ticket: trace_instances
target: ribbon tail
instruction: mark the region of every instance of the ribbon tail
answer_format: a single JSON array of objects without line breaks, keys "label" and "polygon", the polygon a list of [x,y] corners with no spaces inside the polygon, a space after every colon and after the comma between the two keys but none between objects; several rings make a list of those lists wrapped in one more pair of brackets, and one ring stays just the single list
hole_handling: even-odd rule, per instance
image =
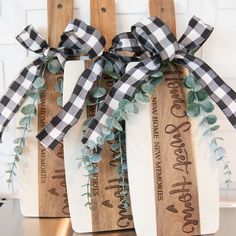
[{"label": "ribbon tail", "polygon": [[151,74],[156,71],[160,68],[160,61],[157,59],[153,59],[149,58],[139,63],[133,68],[128,71],[120,80],[116,82],[107,95],[105,99],[104,103],[100,109],[90,123],[88,128],[82,141],[85,144],[88,140],[97,141],[97,137],[101,136],[101,130],[106,124],[106,119],[112,115],[113,111],[117,109],[119,105],[119,103],[122,99],[126,99],[131,100],[135,92],[137,87]]},{"label": "ribbon tail", "polygon": [[199,82],[202,87],[223,112],[229,121],[233,126],[236,130],[236,95],[235,91],[222,80],[212,68],[203,61],[202,60],[198,58],[188,54],[189,55],[185,55],[183,59],[185,66],[189,69]]},{"label": "ribbon tail", "polygon": [[91,64],[89,68],[84,71],[79,78],[71,96],[69,100],[62,108],[58,114],[54,116],[50,122],[46,126],[36,137],[41,143],[43,145],[52,149],[56,147],[58,143],[61,143],[64,137],[71,127],[76,124],[80,117],[82,113],[85,102],[86,97],[88,93],[97,79],[102,76],[103,69],[105,65],[105,60],[102,58],[96,61],[92,64]]},{"label": "ribbon tail", "polygon": [[27,91],[31,88],[35,79],[40,75],[42,59],[38,58],[22,70],[15,80],[12,82],[7,91],[5,95],[1,98],[0,103],[0,142],[2,142],[2,135],[6,127],[16,113],[23,102]]}]

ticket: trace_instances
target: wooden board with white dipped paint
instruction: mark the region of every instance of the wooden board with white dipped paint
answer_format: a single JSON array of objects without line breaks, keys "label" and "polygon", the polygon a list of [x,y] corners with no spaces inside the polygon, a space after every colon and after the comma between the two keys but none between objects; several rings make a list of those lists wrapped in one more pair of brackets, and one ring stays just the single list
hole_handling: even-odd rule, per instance
[{"label": "wooden board with white dipped paint", "polygon": [[[61,74],[53,75],[46,70],[44,75],[46,86],[46,90],[41,92],[40,97],[41,102],[38,104],[37,111],[37,117],[33,118],[32,131],[27,137],[26,143],[20,164],[20,188],[19,192],[20,196],[21,210],[24,216],[35,217],[69,217],[69,211],[66,188],[63,154],[63,145],[59,144],[53,151],[45,148],[39,143],[35,137],[37,133],[45,127],[45,126],[60,109],[56,102],[58,95],[54,88],[57,80],[63,76]],[[48,44],[52,47],[57,47],[60,40],[60,37],[66,26],[72,19],[73,0],[48,0]],[[29,99],[24,102],[30,102]]]},{"label": "wooden board with white dipped paint", "polygon": [[[168,189],[167,183],[163,181],[162,184],[156,185],[154,183],[153,157],[152,150],[154,149],[152,141],[152,133],[153,125],[151,112],[152,107],[151,103],[147,104],[139,104],[139,114],[130,115],[126,127],[127,153],[130,192],[130,196],[132,204],[132,211],[137,235],[143,235],[147,232],[149,236],[163,235],[157,231],[158,227],[162,227],[158,223],[158,218],[157,214],[155,188],[159,186],[159,198],[167,197],[167,193],[163,196],[164,192],[164,188]],[[219,223],[219,197],[218,174],[218,166],[216,161],[212,158],[207,141],[202,136],[202,131],[198,128],[199,119],[190,120],[191,126],[191,136],[193,148],[192,155],[194,159],[194,166],[196,174],[196,183],[198,187],[198,191],[197,195],[198,199],[200,224],[199,225],[200,234],[211,234],[217,231]],[[180,213],[174,222],[178,222],[178,217],[184,217],[181,213],[184,209],[182,204],[178,205],[170,204],[176,213],[176,210]],[[168,174],[169,178],[172,170],[172,166],[165,166],[165,169],[162,169],[162,175]],[[165,221],[169,220],[168,214],[178,214],[171,211],[164,209],[168,212],[164,216]],[[173,227],[164,235],[173,235]],[[165,141],[167,149],[172,150],[168,141]],[[167,114],[162,113],[162,117],[168,121]],[[172,156],[162,154],[166,159]],[[133,66],[131,62],[127,69]],[[180,235],[186,235],[183,231]],[[179,229],[184,226],[179,225]]]},{"label": "wooden board with white dipped paint", "polygon": [[[82,129],[83,123],[87,118],[87,112],[85,108],[78,123],[72,127],[64,139],[64,156],[66,177],[68,197],[73,230],[80,233],[102,231],[126,229],[133,228],[133,223],[130,209],[124,210],[120,204],[121,200],[119,196],[120,187],[119,186],[116,169],[116,163],[111,161],[112,155],[113,155],[108,145],[106,145],[102,153],[109,153],[109,156],[102,154],[103,158],[100,165],[102,168],[98,174],[96,180],[93,184],[93,187],[96,191],[94,197],[94,209],[91,211],[88,206],[85,206],[87,200],[86,196],[81,196],[87,190],[81,185],[87,184],[88,178],[84,176],[88,173],[83,167],[79,168],[78,167],[79,160],[76,159],[81,157],[81,150],[83,146],[81,140],[83,136]],[[80,75],[85,68],[84,61],[68,61],[65,66],[63,93],[63,103],[67,102]]]},{"label": "wooden board with white dipped paint", "polygon": [[[180,77],[183,75],[178,73],[169,73],[165,75],[165,80],[162,84],[158,86],[156,94],[150,98],[150,103],[145,107],[140,104],[140,113],[136,116],[134,115],[130,117],[126,127],[127,137],[127,150],[128,168],[132,208],[136,231],[138,235],[142,235],[148,231],[148,235],[152,236],[159,235],[194,235],[214,233],[218,230],[219,212],[218,172],[216,162],[212,159],[206,142],[202,137],[202,133],[197,127],[197,119],[193,121],[188,119],[185,113],[186,108],[184,100],[185,98],[184,92],[181,87]],[[159,16],[175,33],[175,21],[174,6],[172,1],[160,0],[149,0],[151,16]],[[141,207],[143,202],[147,203],[147,210],[142,211],[146,216],[141,216]],[[145,159],[145,165],[151,167],[148,171],[143,168],[143,162],[137,162],[137,160]],[[173,111],[174,105],[180,102],[180,105],[175,114]],[[140,183],[146,191],[140,192],[138,187]],[[212,188],[211,195],[208,194],[207,188]],[[150,224],[150,213],[154,218],[151,222],[155,224]],[[142,180],[137,177],[142,170]],[[198,150],[199,145],[201,145],[201,150]],[[179,99],[176,102],[174,98]],[[177,147],[177,144],[182,146]]]}]

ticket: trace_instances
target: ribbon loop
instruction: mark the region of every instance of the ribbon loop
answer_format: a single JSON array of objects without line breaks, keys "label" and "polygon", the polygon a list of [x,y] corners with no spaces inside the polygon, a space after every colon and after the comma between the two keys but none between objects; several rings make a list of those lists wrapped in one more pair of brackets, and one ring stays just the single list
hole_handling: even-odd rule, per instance
[{"label": "ribbon loop", "polygon": [[193,16],[189,22],[188,26],[186,30],[182,36],[179,40],[179,50],[185,50],[188,52],[190,52],[190,50],[194,50],[195,53],[205,42],[209,37],[213,31],[213,27],[204,23],[201,19],[195,16]]},{"label": "ribbon loop", "polygon": [[36,31],[32,25],[28,25],[19,35],[16,36],[17,41],[28,50],[32,51],[38,54],[42,54],[45,49],[49,47],[45,39]]},{"label": "ribbon loop", "polygon": [[176,39],[174,35],[169,29],[159,18],[154,17],[150,17],[136,24],[131,28],[131,32],[132,32],[134,36],[146,50],[153,53],[153,55],[158,54],[161,58],[164,62],[166,60],[171,61],[174,59],[176,50],[178,49],[178,44]]}]

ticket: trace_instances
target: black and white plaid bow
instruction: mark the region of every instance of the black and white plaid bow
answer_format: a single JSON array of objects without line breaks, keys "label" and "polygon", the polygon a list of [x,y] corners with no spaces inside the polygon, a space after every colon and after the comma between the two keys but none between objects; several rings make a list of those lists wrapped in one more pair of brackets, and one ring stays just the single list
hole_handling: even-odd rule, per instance
[{"label": "black and white plaid bow", "polygon": [[58,114],[52,118],[52,119],[45,127],[37,136],[38,140],[45,146],[54,149],[57,144],[62,141],[64,137],[71,127],[76,124],[80,117],[84,108],[86,98],[88,94],[95,82],[102,76],[107,59],[113,64],[115,71],[121,75],[125,74],[125,69],[128,62],[136,59],[123,57],[115,54],[114,46],[107,52],[105,52],[99,57],[82,73],[77,82],[75,87],[69,100],[62,108]]},{"label": "black and white plaid bow", "polygon": [[132,51],[138,54],[147,54],[146,58],[139,62],[135,67],[131,69],[114,85],[105,99],[105,103],[96,114],[89,126],[82,141],[86,143],[88,139],[96,142],[97,137],[101,135],[101,128],[105,126],[107,117],[111,116],[112,112],[118,108],[119,101],[124,98],[130,99],[133,95],[137,86],[151,74],[159,69],[162,63],[166,61],[175,61],[189,69],[198,80],[200,84],[224,113],[235,129],[236,127],[236,93],[202,60],[192,55],[192,52],[197,51],[210,35],[214,29],[211,26],[204,24],[202,20],[194,16],[190,21],[186,30],[178,42],[174,35],[165,24],[158,18],[154,17],[150,17],[138,23],[131,28],[131,32],[120,34],[114,40],[117,44],[116,49],[122,51]]},{"label": "black and white plaid bow", "polygon": [[[5,95],[0,99],[0,142],[1,140],[3,131],[14,115],[18,110],[24,100],[26,93],[32,86],[36,78],[42,74],[43,65],[46,59],[51,58],[57,58],[63,68],[68,57],[82,55],[86,54],[91,59],[101,54],[104,48],[105,42],[104,38],[96,29],[77,19],[74,19],[66,28],[61,37],[61,41],[58,46],[58,48],[51,48],[40,34],[30,25],[25,28],[16,38],[26,49],[35,52],[41,56],[35,60],[21,71],[15,80],[11,84]],[[94,68],[94,71],[100,70],[98,68]]]}]

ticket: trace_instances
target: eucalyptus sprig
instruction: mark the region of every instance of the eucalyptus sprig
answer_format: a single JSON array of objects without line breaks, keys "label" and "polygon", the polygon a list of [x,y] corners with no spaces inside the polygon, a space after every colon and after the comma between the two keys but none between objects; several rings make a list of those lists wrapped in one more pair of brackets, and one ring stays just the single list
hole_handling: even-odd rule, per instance
[{"label": "eucalyptus sprig", "polygon": [[[9,169],[5,172],[9,174],[7,180],[6,180],[9,185],[13,183],[13,179],[16,174],[17,164],[20,160],[20,157],[26,144],[26,140],[27,134],[31,132],[32,126],[32,122],[33,118],[37,115],[37,110],[36,105],[40,100],[40,92],[46,89],[46,86],[44,76],[46,67],[50,73],[54,74],[58,74],[62,70],[61,66],[59,62],[56,58],[45,58],[44,63],[42,67],[41,74],[38,78],[36,78],[31,89],[26,93],[26,97],[30,99],[30,103],[26,104],[27,105],[22,106],[20,111],[24,116],[19,120],[19,124],[17,128],[22,131],[20,137],[15,138],[13,142],[15,145],[13,149],[14,154],[13,155],[13,162],[8,163]],[[60,87],[62,83],[60,79]],[[56,86],[55,88],[57,92],[58,91]],[[62,92],[62,89],[59,91]]]},{"label": "eucalyptus sprig", "polygon": [[23,151],[23,149],[26,143],[26,139],[27,133],[31,132],[31,124],[32,120],[36,115],[36,102],[40,100],[40,98],[39,94],[41,89],[45,89],[45,79],[41,76],[34,81],[33,88],[29,91],[27,93],[27,97],[31,99],[31,101],[29,104],[25,105],[21,108],[21,112],[23,116],[19,121],[19,126],[16,128],[21,130],[21,136],[14,139],[14,142],[15,146],[13,150],[14,152],[14,159],[12,163],[8,163],[10,169],[5,172],[9,174],[8,178],[6,183],[11,184],[13,181],[13,177],[17,175],[15,171],[17,167],[17,163],[20,161],[20,157]]},{"label": "eucalyptus sprig", "polygon": [[203,130],[203,136],[207,138],[208,144],[211,151],[213,157],[218,161],[222,161],[224,166],[224,175],[226,176],[225,183],[228,188],[232,182],[231,177],[232,172],[230,168],[230,162],[226,160],[226,150],[219,144],[219,140],[223,140],[223,138],[214,136],[216,135],[213,133],[221,127],[217,123],[217,116],[212,113],[214,109],[214,105],[205,90],[201,89],[199,84],[195,78],[191,74],[185,78],[184,83],[185,87],[188,89],[186,101],[187,101],[187,115],[192,118],[197,117],[201,117],[199,125]]}]

